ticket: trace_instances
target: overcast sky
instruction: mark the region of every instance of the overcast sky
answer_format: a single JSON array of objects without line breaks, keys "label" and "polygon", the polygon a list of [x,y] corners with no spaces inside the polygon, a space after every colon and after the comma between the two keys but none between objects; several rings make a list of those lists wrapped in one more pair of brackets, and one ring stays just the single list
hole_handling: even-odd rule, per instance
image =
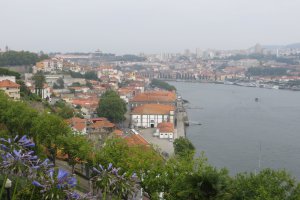
[{"label": "overcast sky", "polygon": [[245,49],[257,43],[266,44],[285,44],[300,42],[300,0],[0,0],[0,46],[2,50],[7,44],[11,49],[52,52],[57,51],[63,52],[86,51],[91,52],[97,49],[118,54],[143,52],[148,53],[171,52],[183,52],[185,48],[193,51],[197,48],[205,49],[209,48],[218,49]]}]

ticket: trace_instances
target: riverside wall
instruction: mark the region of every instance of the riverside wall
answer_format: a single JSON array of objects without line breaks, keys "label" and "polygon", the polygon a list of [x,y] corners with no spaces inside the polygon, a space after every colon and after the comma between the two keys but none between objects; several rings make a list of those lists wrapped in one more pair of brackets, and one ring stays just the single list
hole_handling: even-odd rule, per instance
[{"label": "riverside wall", "polygon": [[184,107],[184,104],[182,100],[178,100],[177,103],[176,122],[176,128],[177,132],[174,139],[181,137],[186,137],[186,125],[189,125],[188,116],[186,111]]}]

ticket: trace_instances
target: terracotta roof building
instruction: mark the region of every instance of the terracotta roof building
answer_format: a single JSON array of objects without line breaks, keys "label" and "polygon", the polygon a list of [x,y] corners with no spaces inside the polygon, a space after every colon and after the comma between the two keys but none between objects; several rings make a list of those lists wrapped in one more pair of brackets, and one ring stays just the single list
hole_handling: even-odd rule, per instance
[{"label": "terracotta roof building", "polygon": [[163,104],[174,105],[175,107],[176,99],[176,93],[167,91],[147,91],[149,92],[140,93],[135,96],[129,101],[130,103],[131,108],[146,104]]},{"label": "terracotta roof building", "polygon": [[139,134],[133,134],[131,135],[130,135],[126,137],[125,136],[126,143],[127,141],[128,146],[145,146],[149,147],[151,145]]},{"label": "terracotta roof building", "polygon": [[161,122],[163,123],[159,123],[157,127],[156,134],[154,134],[160,137],[158,138],[167,138],[172,139],[174,134],[174,124],[169,122]]},{"label": "terracotta roof building", "polygon": [[67,119],[66,121],[71,127],[73,131],[81,134],[87,134],[87,121],[86,119],[82,119],[77,117],[72,117],[74,118]]},{"label": "terracotta roof building", "polygon": [[131,113],[131,126],[134,127],[140,127],[147,128],[151,127],[152,128],[157,127],[158,124],[162,122],[169,122],[174,123],[175,119],[175,106],[171,105],[157,104],[146,104],[134,108]]},{"label": "terracotta roof building", "polygon": [[0,81],[0,90],[2,90],[11,98],[15,100],[19,100],[20,98],[20,85],[10,80],[4,80]]},{"label": "terracotta roof building", "polygon": [[157,127],[158,128],[160,132],[174,132],[174,124],[169,122],[161,122],[163,123],[159,123]]}]

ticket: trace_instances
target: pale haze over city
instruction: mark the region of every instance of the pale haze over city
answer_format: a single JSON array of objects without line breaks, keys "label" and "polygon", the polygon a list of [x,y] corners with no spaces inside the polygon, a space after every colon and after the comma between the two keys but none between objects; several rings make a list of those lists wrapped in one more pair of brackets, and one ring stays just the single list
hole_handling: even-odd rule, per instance
[{"label": "pale haze over city", "polygon": [[49,1],[29,0],[12,0],[8,1],[0,0],[0,7],[1,28],[0,35],[0,44],[2,48],[7,45],[14,49],[24,49],[34,51],[42,50],[46,52],[65,52],[84,51],[89,52],[99,49],[103,51],[121,54],[126,53],[139,53],[180,52],[187,48],[192,49],[198,48],[205,49],[209,48],[216,49],[245,49],[257,43],[268,45],[284,45],[299,42],[300,28],[298,24],[300,16],[299,10],[300,1],[296,0],[283,1],[279,0],[184,0],[112,0],[108,1],[98,0],[53,0]]},{"label": "pale haze over city", "polygon": [[284,200],[300,200],[300,0],[0,0],[0,199],[15,200],[63,200]]}]

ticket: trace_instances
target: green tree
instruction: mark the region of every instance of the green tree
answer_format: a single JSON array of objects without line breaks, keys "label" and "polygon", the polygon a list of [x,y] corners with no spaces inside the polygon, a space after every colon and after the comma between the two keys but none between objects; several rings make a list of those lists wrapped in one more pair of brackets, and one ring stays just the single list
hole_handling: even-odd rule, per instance
[{"label": "green tree", "polygon": [[34,75],[32,79],[34,80],[35,88],[35,93],[39,96],[41,97],[42,95],[42,91],[45,81],[46,83],[45,77],[43,73],[43,72],[40,71],[38,72]]},{"label": "green tree", "polygon": [[148,170],[153,169],[159,166],[163,166],[164,161],[158,152],[156,152],[154,148],[150,147],[140,146],[139,145],[135,146],[128,146],[125,140],[120,138],[114,138],[110,139],[106,139],[104,147],[97,151],[95,158],[95,164],[102,164],[107,165],[112,162],[113,164],[120,167],[130,173],[134,172],[140,175]]},{"label": "green tree", "polygon": [[169,200],[194,200],[198,199],[209,200],[213,199],[220,200],[230,199],[230,190],[231,180],[226,169],[219,170],[209,165],[206,158],[202,157],[193,160],[183,159],[178,159],[178,157],[171,157],[166,163],[164,167],[157,167],[156,169],[148,171],[144,174],[142,185],[146,192],[150,195],[151,199],[159,199],[159,194],[163,192],[163,198]]},{"label": "green tree", "polygon": [[9,132],[10,134],[17,135],[17,134],[21,135],[28,134],[30,135],[30,131],[32,126],[32,122],[37,116],[37,112],[33,109],[29,107],[26,103],[13,101],[9,99],[8,98],[1,90],[0,92],[0,123],[3,123]]},{"label": "green tree", "polygon": [[4,68],[0,68],[0,75],[14,76],[17,78],[15,79],[20,79],[21,77],[20,73],[12,71],[9,70]]},{"label": "green tree", "polygon": [[237,175],[233,183],[232,196],[232,200],[241,200],[239,199],[248,200],[261,200],[259,199],[268,200],[293,200],[300,199],[300,186],[285,170],[279,170],[265,169],[256,175],[253,173],[242,173]]},{"label": "green tree", "polygon": [[66,104],[66,102],[62,100],[58,100],[60,101],[56,101],[52,108],[52,112],[53,112],[59,116],[65,119],[68,119],[73,117],[75,112],[75,110],[73,108]]},{"label": "green tree", "polygon": [[35,94],[31,92],[29,88],[25,85],[24,81],[20,80],[15,81],[20,85],[20,95],[22,99],[22,100],[29,101],[41,101],[41,98]]},{"label": "green tree", "polygon": [[72,71],[70,70],[69,72],[72,78],[84,78],[84,77],[81,73]]},{"label": "green tree", "polygon": [[183,158],[188,158],[192,159],[194,155],[195,151],[195,147],[194,146],[188,139],[183,137],[178,137],[180,138],[175,139],[173,144],[174,148],[174,152],[176,156],[177,155]]},{"label": "green tree", "polygon": [[167,82],[155,79],[154,78],[151,82],[151,86],[154,87],[156,87],[170,91],[176,91],[176,87],[169,84]]},{"label": "green tree", "polygon": [[76,87],[80,87],[82,85],[78,82],[73,82],[71,86]]},{"label": "green tree", "polygon": [[109,90],[102,95],[100,100],[99,103],[99,107],[97,108],[97,112],[99,117],[105,117],[111,121],[115,123],[118,123],[124,121],[125,119],[124,114],[125,116],[126,110],[127,112],[126,104],[119,96],[115,91]]},{"label": "green tree", "polygon": [[64,87],[64,82],[63,78],[58,78],[60,79],[57,79],[58,88],[61,89],[65,88]]},{"label": "green tree", "polygon": [[44,54],[40,55],[26,51],[6,51],[8,52],[1,53],[0,56],[0,66],[9,66],[28,65],[33,65],[37,62],[42,60],[45,59],[49,58],[48,55]]},{"label": "green tree", "polygon": [[98,77],[96,72],[94,71],[89,71],[91,72],[87,72],[84,74],[84,78],[88,80],[98,80]]},{"label": "green tree", "polygon": [[85,162],[90,157],[89,153],[92,152],[91,144],[90,143],[85,136],[74,134],[68,134],[68,135],[60,137],[59,140],[59,146],[60,146],[63,153],[68,155],[68,163],[72,168],[72,173],[74,173],[76,163],[80,163]]},{"label": "green tree", "polygon": [[52,156],[50,157],[53,161],[55,165],[56,152],[57,153],[59,137],[62,136],[69,134],[71,131],[70,127],[59,117],[55,115],[46,113],[43,113],[37,118],[33,121],[32,131],[34,140],[35,140],[36,144],[40,145],[40,144],[45,146],[49,152],[49,153]]}]

